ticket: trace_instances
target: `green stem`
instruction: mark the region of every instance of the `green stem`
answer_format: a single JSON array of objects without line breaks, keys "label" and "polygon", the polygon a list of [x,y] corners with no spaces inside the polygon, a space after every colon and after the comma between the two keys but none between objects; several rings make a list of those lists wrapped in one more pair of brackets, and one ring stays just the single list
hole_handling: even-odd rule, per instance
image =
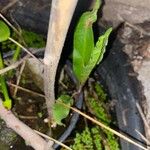
[{"label": "green stem", "polygon": [[2,90],[4,97],[5,100],[10,99],[9,96],[6,83],[5,79],[3,75],[0,75],[0,81],[2,89]]},{"label": "green stem", "polygon": [[16,61],[17,61],[21,51],[21,49],[18,45],[17,47],[14,54],[12,59],[14,63]]},{"label": "green stem", "polygon": [[[18,46],[17,46],[15,51],[13,55],[12,61],[13,63],[17,61],[19,57],[21,50],[22,49]],[[13,77],[15,73],[14,70],[10,70],[7,75],[9,76],[7,77]]]},{"label": "green stem", "polygon": [[0,50],[0,69],[3,69],[4,67],[4,65],[2,55]]},{"label": "green stem", "polygon": [[[11,109],[12,102],[9,96],[9,95],[6,83],[5,79],[3,75],[0,75],[0,80],[2,91],[4,96],[4,100],[3,104],[6,108]],[[0,51],[0,69],[3,69],[4,67],[4,65],[2,55]]]}]

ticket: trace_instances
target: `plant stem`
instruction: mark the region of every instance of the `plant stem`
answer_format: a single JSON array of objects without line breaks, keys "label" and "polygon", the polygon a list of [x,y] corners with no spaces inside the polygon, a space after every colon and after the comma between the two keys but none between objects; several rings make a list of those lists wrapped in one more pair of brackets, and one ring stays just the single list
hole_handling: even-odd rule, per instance
[{"label": "plant stem", "polygon": [[51,108],[55,101],[55,79],[57,68],[62,50],[66,36],[73,14],[74,11],[78,0],[62,0],[64,1],[57,0],[53,0],[52,3],[50,17],[48,33],[44,59],[44,90],[46,97],[46,101],[49,117],[50,118],[52,119],[52,112]]},{"label": "plant stem", "polygon": [[[9,96],[6,83],[4,76],[5,75],[0,75],[0,81],[2,89],[3,94],[4,96],[4,100],[6,100],[10,99]],[[0,51],[0,69],[3,69],[4,67],[4,65],[2,55]]]},{"label": "plant stem", "polygon": [[37,134],[29,127],[17,118],[16,117],[12,112],[7,110],[8,109],[5,109],[2,103],[2,101],[0,98],[0,118],[4,120],[5,121],[7,126],[12,129],[24,139],[28,145],[32,146],[35,150],[53,150],[53,149],[47,141],[42,138]]},{"label": "plant stem", "polygon": [[17,46],[17,47],[13,56],[13,59],[12,57],[13,62],[16,62],[17,61],[21,51],[21,47]]}]

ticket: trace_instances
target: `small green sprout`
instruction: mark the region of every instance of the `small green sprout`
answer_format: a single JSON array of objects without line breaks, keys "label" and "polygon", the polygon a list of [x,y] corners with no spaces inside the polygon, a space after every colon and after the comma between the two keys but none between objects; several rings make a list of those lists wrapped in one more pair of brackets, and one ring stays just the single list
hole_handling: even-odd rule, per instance
[{"label": "small green sprout", "polygon": [[[0,75],[0,80],[2,91],[4,96],[4,100],[3,103],[4,107],[8,109],[9,110],[11,109],[12,105],[12,101],[9,96],[7,87],[4,75]],[[0,21],[0,42],[2,42],[6,40],[8,40],[8,39],[10,36],[10,31],[7,25],[2,21]],[[3,69],[4,68],[4,64],[1,51],[0,52],[0,69]]]}]

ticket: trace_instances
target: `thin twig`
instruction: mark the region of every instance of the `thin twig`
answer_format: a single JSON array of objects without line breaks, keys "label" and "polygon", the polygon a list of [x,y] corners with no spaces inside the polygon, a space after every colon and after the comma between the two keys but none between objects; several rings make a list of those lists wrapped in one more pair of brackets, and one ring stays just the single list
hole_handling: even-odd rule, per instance
[{"label": "thin twig", "polygon": [[69,108],[78,113],[89,120],[103,128],[111,132],[119,137],[132,144],[135,145],[140,148],[144,150],[149,150],[147,148],[139,144],[133,140],[126,136],[120,133],[113,129],[112,129],[104,124],[100,122],[85,114],[79,110],[75,108],[71,107],[70,107],[67,105],[63,103],[59,102],[60,103],[66,107]]},{"label": "thin twig", "polygon": [[8,39],[20,47],[32,57],[36,59],[38,61],[43,64],[43,62],[32,54],[29,50],[16,41],[10,37]]},{"label": "thin twig", "polygon": [[0,12],[0,17],[13,29],[19,36],[20,34],[20,32],[7,20]]},{"label": "thin twig", "polygon": [[18,115],[19,118],[24,119],[38,119],[38,117],[36,116],[28,116]]},{"label": "thin twig", "polygon": [[44,95],[33,91],[22,87],[11,83],[9,82],[7,82],[7,84],[13,87],[16,87],[21,90],[29,93],[35,95],[45,98],[45,96]]},{"label": "thin twig", "polygon": [[139,26],[135,25],[132,24],[126,21],[125,24],[131,27],[137,31],[141,33],[139,34],[142,34],[150,36],[150,33],[145,31],[144,29]]},{"label": "thin twig", "polygon": [[16,87],[15,87],[13,96],[15,97],[17,93],[18,87],[17,86],[19,85],[22,73],[24,69],[26,61],[24,61],[20,69],[19,74],[17,78],[16,86],[17,85]]},{"label": "thin twig", "polygon": [[142,119],[145,126],[148,131],[147,133],[150,135],[150,128],[147,121],[145,116],[143,112],[141,107],[140,107],[139,103],[136,102],[136,106],[139,112],[139,114],[140,114]]},{"label": "thin twig", "polygon": [[29,55],[24,56],[21,60],[20,60],[12,64],[5,68],[0,70],[0,74],[3,74],[11,70],[16,68],[21,64],[28,58],[29,58]]},{"label": "thin twig", "polygon": [[53,138],[46,135],[36,130],[34,130],[36,133],[45,138],[55,142],[56,143],[60,145],[68,150],[73,150],[71,148],[64,144],[54,139]]},{"label": "thin twig", "polygon": [[[21,29],[15,20],[12,18],[15,23],[17,24],[18,28],[18,30],[13,24],[9,23],[11,22],[9,21],[0,13],[0,17],[10,26],[19,37],[24,45],[26,45],[26,44],[23,38],[22,37],[22,30]],[[17,1],[18,1],[19,0],[17,0]]]},{"label": "thin twig", "polygon": [[51,147],[49,147],[49,143],[45,140],[42,138],[37,134],[29,127],[21,121],[10,111],[5,108],[2,103],[2,99],[0,99],[0,118],[4,120],[6,122],[7,126],[13,130],[23,138],[26,142],[27,143],[35,149],[38,150],[53,150],[53,148]]},{"label": "thin twig", "polygon": [[10,16],[10,17],[13,23],[15,24],[18,31],[18,33],[17,33],[19,37],[18,40],[19,38],[19,42],[21,42],[24,46],[28,46],[27,45],[22,35],[22,30],[20,26],[13,16],[11,11]]},{"label": "thin twig", "polygon": [[135,130],[140,136],[147,144],[148,146],[150,144],[150,140],[149,142],[146,137],[141,133],[137,130],[135,128]]},{"label": "thin twig", "polygon": [[0,11],[3,12],[7,10],[15,4],[17,4],[15,3],[19,1],[17,0],[13,0],[11,1],[4,7],[2,7],[4,8]]}]

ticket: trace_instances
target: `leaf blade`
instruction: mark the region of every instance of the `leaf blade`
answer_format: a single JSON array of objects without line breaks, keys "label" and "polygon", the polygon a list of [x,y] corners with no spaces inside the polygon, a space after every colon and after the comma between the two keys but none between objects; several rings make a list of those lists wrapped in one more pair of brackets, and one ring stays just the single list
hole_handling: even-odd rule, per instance
[{"label": "leaf blade", "polygon": [[73,100],[70,96],[66,95],[61,95],[57,100],[55,104],[53,105],[52,110],[54,124],[55,122],[56,124],[65,126],[62,122],[63,119],[67,117],[70,111],[70,109],[61,104],[63,103],[67,105],[67,106],[71,106],[73,102]]},{"label": "leaf blade", "polygon": [[0,20],[0,42],[6,41],[10,36],[10,29],[9,28],[4,22]]},{"label": "leaf blade", "polygon": [[84,67],[85,66],[87,65],[90,59],[91,54],[94,47],[94,38],[92,26],[93,24],[97,19],[97,12],[100,6],[100,0],[96,0],[96,2],[94,6],[92,11],[85,12],[80,18],[75,31],[74,36],[74,42],[73,59],[73,69],[75,74],[77,78],[80,82],[80,83],[84,82],[82,80],[81,73]]},{"label": "leaf blade", "polygon": [[83,84],[86,81],[94,67],[101,62],[102,59],[105,52],[109,36],[112,31],[112,28],[109,28],[104,34],[100,36],[97,42],[95,47],[93,48],[90,59],[87,65],[83,67],[81,72],[80,73],[80,80]]}]

